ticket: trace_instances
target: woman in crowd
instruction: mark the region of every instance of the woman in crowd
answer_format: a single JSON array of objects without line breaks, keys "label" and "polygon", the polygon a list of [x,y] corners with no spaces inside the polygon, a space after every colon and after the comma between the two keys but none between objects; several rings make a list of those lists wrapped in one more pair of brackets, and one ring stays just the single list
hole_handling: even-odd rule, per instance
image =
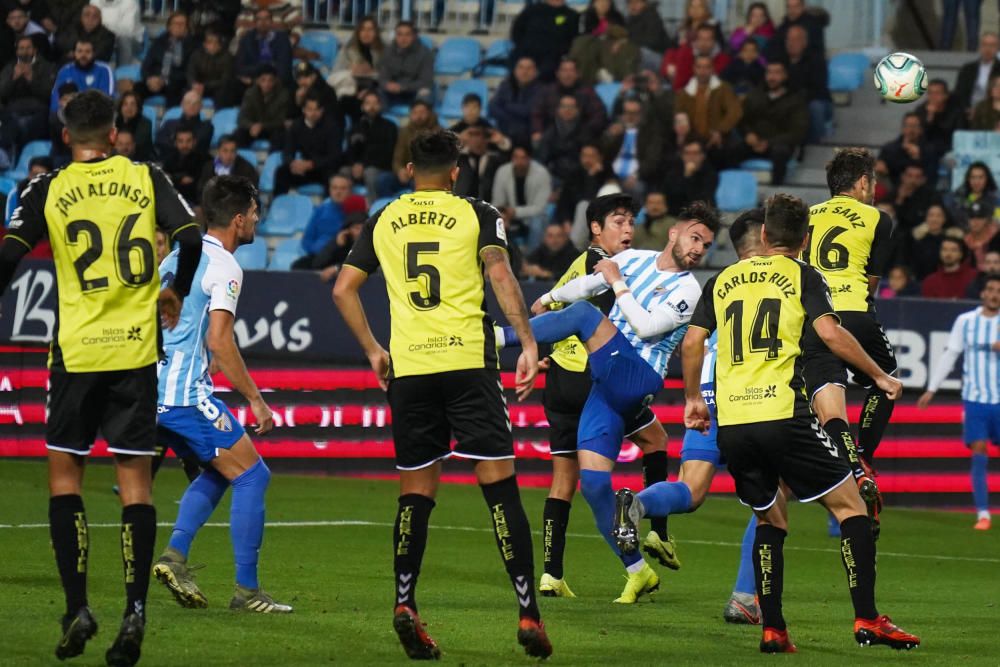
[{"label": "woman in crowd", "polygon": [[597,37],[603,36],[610,25],[625,26],[625,18],[614,5],[611,0],[591,0],[589,5],[582,15],[582,34]]},{"label": "woman in crowd", "polygon": [[688,0],[685,11],[685,17],[678,31],[678,42],[682,45],[692,43],[697,29],[703,25],[708,25],[713,27],[716,33],[716,41],[722,49],[725,44],[723,33],[720,24],[713,16],[709,0]]},{"label": "woman in crowd", "polygon": [[758,43],[758,50],[762,53],[768,41],[774,34],[774,26],[767,5],[763,2],[752,2],[747,9],[745,24],[735,29],[730,36],[729,43],[730,51],[734,54],[738,54],[742,45],[747,39],[752,39]]},{"label": "woman in crowd", "polygon": [[994,77],[988,84],[986,97],[973,108],[970,126],[972,130],[994,131],[1000,121],[1000,77]]},{"label": "woman in crowd", "polygon": [[998,187],[990,168],[984,162],[976,161],[967,168],[963,184],[950,195],[949,209],[953,217],[961,215],[967,207],[978,201],[984,201],[989,206],[996,208],[998,201]]},{"label": "woman in crowd", "polygon": [[116,126],[119,130],[124,129],[131,131],[135,140],[135,159],[139,161],[152,160],[153,154],[152,122],[142,114],[143,103],[141,98],[136,92],[129,92],[123,93],[119,101],[116,119]]},{"label": "woman in crowd", "polygon": [[377,69],[383,53],[384,46],[375,17],[366,16],[358,22],[349,41],[339,53],[334,64],[334,70],[327,82],[333,87],[338,97],[343,103],[348,113],[356,119],[360,111],[360,100],[365,92],[377,86]]},{"label": "woman in crowd", "polygon": [[909,264],[913,269],[916,277],[921,280],[938,269],[940,261],[940,246],[945,237],[961,239],[963,235],[960,229],[952,226],[946,209],[940,204],[935,203],[928,207],[924,222],[913,229]]}]

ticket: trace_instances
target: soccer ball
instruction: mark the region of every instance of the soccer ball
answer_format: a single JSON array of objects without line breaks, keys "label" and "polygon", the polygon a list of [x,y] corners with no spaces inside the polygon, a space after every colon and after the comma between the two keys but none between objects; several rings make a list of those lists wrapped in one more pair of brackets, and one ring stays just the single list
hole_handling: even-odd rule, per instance
[{"label": "soccer ball", "polygon": [[879,93],[885,100],[896,103],[908,103],[916,100],[922,96],[927,89],[927,72],[922,62],[913,55],[903,52],[897,52],[884,57],[876,66],[874,70],[874,84]]}]

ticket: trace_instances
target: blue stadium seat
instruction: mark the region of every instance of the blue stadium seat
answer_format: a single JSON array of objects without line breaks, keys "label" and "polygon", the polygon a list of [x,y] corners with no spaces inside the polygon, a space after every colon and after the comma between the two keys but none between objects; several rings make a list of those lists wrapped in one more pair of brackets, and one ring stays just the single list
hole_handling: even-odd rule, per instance
[{"label": "blue stadium seat", "polygon": [[429,49],[433,52],[437,48],[432,38],[422,33],[419,37],[420,41]]},{"label": "blue stadium seat", "polygon": [[3,223],[5,227],[8,225],[15,209],[16,209],[19,204],[19,197],[16,189],[10,192],[7,197],[4,213],[4,218]]},{"label": "blue stadium seat", "polygon": [[50,141],[44,140],[39,141],[31,141],[22,149],[15,167],[6,173],[6,177],[14,180],[19,181],[27,177],[30,160],[35,157],[44,156],[48,156],[51,152],[52,145]]},{"label": "blue stadium seat", "polygon": [[747,171],[735,170],[724,170],[719,173],[719,182],[716,192],[716,201],[719,209],[724,212],[735,212],[750,208],[756,205],[758,197],[757,191],[758,187],[757,181],[753,174]]},{"label": "blue stadium seat", "polygon": [[164,107],[166,102],[165,97],[161,95],[154,95],[149,97],[144,100],[144,104],[149,106],[160,107]]},{"label": "blue stadium seat", "polygon": [[245,270],[264,270],[267,265],[267,240],[261,236],[258,236],[253,243],[241,246],[235,250],[234,255],[241,267]]},{"label": "blue stadium seat", "polygon": [[6,196],[10,194],[17,186],[17,181],[11,178],[0,177],[0,193]]},{"label": "blue stadium seat", "polygon": [[594,88],[595,92],[604,104],[609,115],[611,115],[614,102],[620,90],[621,86],[619,82],[598,83]]},{"label": "blue stadium seat", "polygon": [[461,114],[461,103],[464,96],[470,93],[478,94],[482,104],[482,109],[486,108],[488,101],[488,91],[487,84],[479,79],[459,79],[454,81],[449,85],[437,110],[438,115],[445,118],[459,118]]},{"label": "blue stadium seat", "polygon": [[276,235],[288,236],[304,230],[313,214],[313,203],[307,196],[296,194],[284,194],[276,197],[271,203],[262,231],[271,236]]},{"label": "blue stadium seat", "polygon": [[238,155],[239,155],[249,162],[252,166],[257,167],[257,153],[250,149],[242,148],[244,149],[238,149]]},{"label": "blue stadium seat", "polygon": [[302,34],[299,46],[307,50],[319,53],[319,59],[311,62],[317,63],[328,69],[332,69],[335,60],[338,52],[338,43],[336,37],[332,32],[319,30],[307,30]]},{"label": "blue stadium seat", "polygon": [[144,105],[142,109],[142,113],[150,122],[153,128],[157,128],[159,125],[158,113],[156,108],[149,106]]},{"label": "blue stadium seat", "polygon": [[271,146],[269,141],[264,139],[259,139],[254,141],[251,145],[251,149],[255,151],[262,152],[270,152],[270,148]]},{"label": "blue stadium seat", "polygon": [[116,81],[126,80],[139,81],[141,76],[140,64],[130,64],[117,67],[115,71],[115,77]]},{"label": "blue stadium seat", "polygon": [[214,148],[218,146],[219,141],[223,135],[235,133],[237,126],[237,121],[239,113],[239,108],[233,107],[216,110],[212,118],[213,129],[213,135],[211,145]]},{"label": "blue stadium seat", "polygon": [[459,75],[469,72],[479,64],[481,51],[479,42],[475,39],[467,37],[450,37],[445,40],[438,49],[435,59],[435,75]]},{"label": "blue stadium seat", "polygon": [[393,197],[386,197],[380,198],[374,201],[368,211],[373,215],[396,199],[394,195]]},{"label": "blue stadium seat", "polygon": [[861,53],[840,53],[832,57],[828,65],[828,71],[829,81],[828,86],[831,92],[850,92],[859,89],[862,85],[870,63],[868,57]]},{"label": "blue stadium seat", "polygon": [[279,244],[278,244],[268,265],[268,270],[273,270],[282,271],[289,270],[291,265],[295,260],[304,255],[301,244],[301,239],[295,238],[283,239]]},{"label": "blue stadium seat", "polygon": [[315,196],[322,197],[328,193],[325,185],[312,183],[295,187],[295,191],[299,194],[304,196],[311,197]]},{"label": "blue stadium seat", "polygon": [[273,192],[274,186],[274,175],[278,167],[282,164],[283,156],[281,152],[276,152],[269,155],[265,161],[260,174],[259,188],[261,192],[269,193]]},{"label": "blue stadium seat", "polygon": [[[741,170],[755,172],[765,172],[770,174],[772,167],[772,161],[764,158],[753,158],[740,163],[739,167]],[[798,165],[798,161],[793,158],[788,161],[786,168],[787,173],[791,173]]]},{"label": "blue stadium seat", "polygon": [[[161,125],[167,121],[181,118],[183,112],[181,106],[175,106],[165,110],[160,120]],[[202,114],[198,115],[203,118]]]},{"label": "blue stadium seat", "polygon": [[[513,44],[510,40],[504,39],[491,42],[485,52],[483,58],[484,62],[496,59],[503,59],[506,63],[513,49]],[[506,64],[502,65],[498,64],[490,64],[483,69],[482,76],[505,76],[509,73],[509,68]]]}]

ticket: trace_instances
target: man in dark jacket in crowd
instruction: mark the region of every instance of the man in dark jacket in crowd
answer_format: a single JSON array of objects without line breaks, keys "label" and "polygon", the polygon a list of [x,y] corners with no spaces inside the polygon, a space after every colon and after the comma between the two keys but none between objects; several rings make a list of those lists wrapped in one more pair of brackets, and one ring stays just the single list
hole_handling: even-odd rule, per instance
[{"label": "man in dark jacket in crowd", "polygon": [[178,105],[187,85],[187,69],[189,60],[195,49],[196,43],[189,33],[187,16],[180,13],[173,13],[168,20],[166,31],[151,42],[141,68],[142,81],[136,87],[138,92],[145,98],[154,95],[164,95],[167,107]]},{"label": "man in dark jacket in crowd", "polygon": [[670,40],[656,6],[647,0],[628,0],[627,5],[626,27],[628,31],[630,41],[640,48],[642,57],[642,69],[658,69],[662,60],[663,54],[670,45]]},{"label": "man in dark jacket in crowd", "polygon": [[574,10],[566,6],[565,0],[547,0],[531,4],[527,4],[514,21],[511,28],[511,39],[513,43],[512,62],[517,62],[520,58],[529,57],[536,63],[543,81],[551,81],[560,61],[570,50],[573,41],[579,33],[579,14]]},{"label": "man in dark jacket in crowd", "polygon": [[179,127],[185,127],[194,132],[198,151],[205,154],[209,152],[214,130],[212,123],[201,117],[202,105],[202,98],[198,93],[192,90],[187,92],[181,100],[181,117],[164,121],[156,135],[155,142],[157,154],[161,159],[174,148],[174,135]]},{"label": "man in dark jacket in crowd", "polygon": [[171,179],[178,192],[189,202],[196,204],[200,201],[200,193],[198,185],[204,165],[211,160],[208,155],[198,150],[194,133],[191,128],[181,126],[175,133],[175,146],[168,154],[163,161],[163,170]]},{"label": "man in dark jacket in crowd", "polygon": [[898,184],[902,173],[906,166],[913,162],[918,162],[923,165],[925,174],[932,178],[937,176],[940,157],[923,134],[923,127],[916,112],[908,112],[902,119],[900,136],[881,147],[876,166],[877,173],[888,175],[894,186]]},{"label": "man in dark jacket in crowd", "polygon": [[492,196],[493,181],[497,170],[505,160],[500,153],[490,148],[489,133],[485,128],[478,126],[468,126],[460,134],[463,146],[458,160],[459,174],[452,189],[456,195],[480,198],[488,201]]},{"label": "man in dark jacket in crowd", "polygon": [[6,65],[0,73],[0,123],[14,128],[12,137],[19,146],[33,140],[43,139],[47,137],[47,121],[50,97],[55,77],[54,67],[38,55],[31,37],[25,36],[17,39],[16,50],[16,59]]},{"label": "man in dark jacket in crowd", "polygon": [[924,136],[937,155],[944,155],[951,151],[954,132],[964,127],[966,118],[960,106],[956,103],[953,95],[949,94],[947,82],[942,79],[933,79],[929,83],[925,101],[917,107],[916,113],[924,129]]},{"label": "man in dark jacket in crowd", "polygon": [[825,134],[826,124],[833,119],[833,104],[828,85],[828,69],[824,54],[808,49],[808,32],[802,25],[794,25],[789,27],[786,35],[785,62],[788,73],[788,85],[791,90],[804,92],[808,105],[810,121],[809,133],[806,139],[811,143],[818,142]]},{"label": "man in dark jacket in crowd", "polygon": [[596,139],[583,124],[577,99],[572,95],[565,95],[559,99],[555,121],[544,133],[536,148],[536,159],[543,164],[558,181],[562,182],[570,176],[578,163],[580,150],[582,146]]},{"label": "man in dark jacket in crowd", "polygon": [[557,107],[561,97],[568,94],[576,97],[580,112],[581,122],[591,136],[598,137],[607,125],[606,108],[592,87],[584,85],[581,81],[577,63],[569,58],[563,58],[556,72],[556,80],[542,87],[532,109],[531,120],[532,140],[537,142],[554,121]]},{"label": "man in dark jacket in crowd", "polygon": [[361,103],[362,114],[357,123],[353,126],[349,135],[347,161],[350,166],[351,177],[355,183],[362,183],[367,187],[369,198],[388,196],[394,192],[398,181],[393,170],[393,155],[398,137],[398,129],[395,123],[385,118],[381,112],[381,99],[375,91],[370,90],[363,97]]},{"label": "man in dark jacket in crowd", "polygon": [[217,176],[225,175],[240,176],[246,178],[257,185],[259,178],[256,166],[245,159],[238,153],[236,139],[231,135],[225,135],[219,140],[217,155],[213,160],[206,162],[200,175],[198,189],[202,192],[209,180]]},{"label": "man in dark jacket in crowd", "polygon": [[236,137],[241,147],[246,147],[258,140],[268,140],[273,148],[280,148],[284,139],[285,131],[284,122],[289,103],[289,94],[281,85],[275,69],[269,65],[262,65],[254,85],[245,93],[238,117]]},{"label": "man in dark jacket in crowd", "polygon": [[979,58],[962,66],[957,77],[954,92],[955,99],[959,106],[966,112],[987,96],[988,92],[989,81],[1000,75],[1000,61],[997,56],[1000,51],[1000,39],[996,32],[991,31],[981,34],[979,45]]},{"label": "man in dark jacket in crowd", "polygon": [[793,26],[800,26],[806,29],[808,36],[808,48],[812,51],[821,55],[825,55],[825,38],[824,31],[829,22],[829,16],[823,8],[806,8],[805,0],[786,0],[786,15],[769,41],[765,53],[766,59],[771,60],[780,59],[786,56],[785,50],[786,38],[789,29]]},{"label": "man in dark jacket in crowd", "polygon": [[303,115],[292,124],[284,144],[284,153],[283,164],[276,171],[275,178],[274,195],[285,194],[291,187],[309,184],[324,184],[340,165],[342,157],[342,134],[339,124],[324,108],[319,98],[310,96],[306,98],[302,111]]},{"label": "man in dark jacket in crowd", "polygon": [[434,55],[418,37],[415,26],[408,21],[402,21],[396,27],[393,41],[385,47],[378,65],[378,81],[388,107],[400,104],[409,104],[418,99],[428,101],[432,99],[434,80]]},{"label": "man in dark jacket in crowd", "polygon": [[193,53],[188,66],[187,79],[191,89],[201,94],[203,98],[212,99],[217,109],[233,106],[239,102],[240,84],[234,76],[234,66],[233,57],[224,46],[222,36],[214,30],[206,30],[201,47]]},{"label": "man in dark jacket in crowd", "polygon": [[292,48],[287,31],[275,29],[271,10],[265,7],[259,7],[254,13],[254,29],[249,31],[240,39],[235,58],[235,71],[237,76],[244,85],[250,85],[252,78],[262,65],[269,65],[273,67],[285,88],[291,90],[294,82],[292,76]]},{"label": "man in dark jacket in crowd", "polygon": [[58,32],[55,39],[57,50],[61,60],[68,60],[72,58],[76,42],[82,38],[89,39],[94,46],[96,61],[111,62],[113,58],[116,36],[102,24],[101,11],[97,6],[90,4],[83,7],[78,19]]},{"label": "man in dark jacket in crowd", "polygon": [[311,97],[319,100],[326,113],[337,122],[342,132],[344,128],[344,117],[335,91],[322,77],[319,70],[309,62],[303,61],[296,64],[294,74],[296,87],[293,96],[294,106],[292,110],[292,118],[299,118],[306,100]]},{"label": "man in dark jacket in crowd", "polygon": [[707,153],[704,145],[699,139],[690,138],[682,146],[678,157],[669,161],[668,167],[659,189],[667,198],[669,214],[677,216],[682,210],[695,201],[704,201],[715,205],[715,194],[718,184],[718,174],[707,159]]},{"label": "man in dark jacket in crowd", "polygon": [[496,122],[498,129],[516,145],[526,145],[530,143],[532,114],[542,91],[542,85],[538,79],[538,72],[534,62],[529,57],[522,57],[517,61],[511,74],[500,85],[489,104],[489,114]]}]

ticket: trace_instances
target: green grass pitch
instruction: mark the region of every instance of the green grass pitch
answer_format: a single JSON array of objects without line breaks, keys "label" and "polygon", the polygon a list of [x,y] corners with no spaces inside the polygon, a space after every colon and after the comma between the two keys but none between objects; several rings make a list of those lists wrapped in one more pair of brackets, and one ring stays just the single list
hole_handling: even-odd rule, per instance
[{"label": "green grass pitch", "polygon": [[[786,554],[785,613],[800,655],[777,658],[758,654],[759,627],[727,626],[720,616],[734,580],[739,540],[748,514],[734,499],[716,496],[695,514],[671,519],[684,567],[678,572],[662,572],[662,590],[635,606],[611,605],[624,583],[621,567],[595,533],[588,507],[579,497],[571,517],[565,574],[578,599],[541,599],[541,608],[555,649],[551,664],[667,664],[736,665],[786,659],[802,665],[893,664],[921,665],[1000,664],[996,636],[1000,612],[1000,532],[976,533],[969,514],[886,509],[880,543],[878,594],[880,610],[923,639],[921,648],[901,654],[884,647],[860,648],[853,643],[851,608],[835,540],[826,537],[825,517],[819,507],[794,505]],[[261,556],[262,584],[278,598],[296,606],[292,616],[239,615],[227,611],[233,569],[227,528],[207,525],[194,544],[191,561],[208,565],[197,577],[211,604],[207,610],[182,610],[159,583],[152,582],[142,665],[291,665],[405,663],[390,624],[393,597],[391,533],[397,487],[392,482],[275,475],[268,496],[268,526]],[[486,507],[475,487],[443,486],[435,509],[418,595],[421,614],[443,651],[443,660],[455,664],[524,664],[530,661],[515,643],[516,603],[490,534]],[[2,665],[56,665],[54,653],[63,601],[46,530],[48,507],[44,463],[4,461],[0,463],[0,566]],[[66,664],[99,665],[115,633],[123,604],[117,529],[119,506],[111,492],[112,470],[106,465],[92,465],[87,474],[85,497],[91,529],[90,600],[101,629],[84,654]],[[161,525],[173,520],[184,485],[181,472],[170,463],[157,479],[156,499]],[[536,532],[536,565],[540,574],[540,518],[545,491],[530,488],[522,493]],[[228,522],[228,495],[211,521]],[[165,525],[159,531],[157,553],[165,545],[169,528]]]}]

